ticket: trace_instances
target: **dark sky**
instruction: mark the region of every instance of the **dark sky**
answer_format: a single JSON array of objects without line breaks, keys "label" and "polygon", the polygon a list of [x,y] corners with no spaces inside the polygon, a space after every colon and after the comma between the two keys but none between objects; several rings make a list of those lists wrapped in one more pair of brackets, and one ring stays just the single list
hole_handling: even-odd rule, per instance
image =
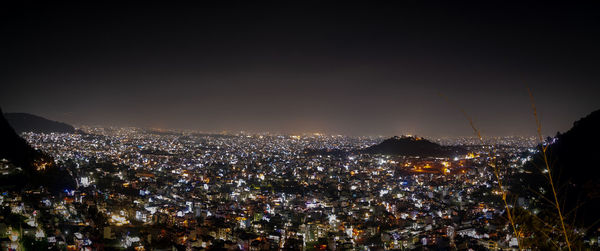
[{"label": "dark sky", "polygon": [[485,3],[447,1],[443,3],[416,1],[396,1],[404,4],[360,3],[330,4],[304,1],[281,3],[249,3],[242,1],[201,6],[163,5],[83,4],[79,3],[48,5],[26,4],[2,7],[2,45],[0,105],[6,112],[27,112],[74,124],[154,127],[222,131],[320,132],[359,135],[383,135],[416,134],[426,136],[449,136],[472,135],[471,129],[457,107],[450,105],[440,97],[440,93],[470,114],[485,135],[535,135],[535,123],[531,112],[526,86],[530,86],[536,98],[545,133],[550,134],[570,128],[572,122],[600,107],[600,7],[576,2],[551,3],[546,1],[509,3],[505,1],[480,1]]}]

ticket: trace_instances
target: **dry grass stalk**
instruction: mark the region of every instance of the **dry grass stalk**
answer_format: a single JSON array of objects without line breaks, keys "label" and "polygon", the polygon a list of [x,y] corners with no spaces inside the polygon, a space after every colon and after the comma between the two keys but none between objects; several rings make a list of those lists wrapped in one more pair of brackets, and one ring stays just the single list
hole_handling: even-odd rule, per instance
[{"label": "dry grass stalk", "polygon": [[[502,195],[502,200],[504,204],[507,213],[507,217],[511,224],[512,229],[516,239],[519,250],[521,250],[521,243],[519,231],[517,229],[507,198],[506,190],[504,188],[503,184],[498,167],[496,166],[495,159],[492,153],[491,147],[488,152],[488,156],[490,160],[490,165],[492,168],[497,182]],[[482,137],[480,132],[469,115],[461,108],[459,108],[464,117],[468,120],[470,125],[481,144],[484,145],[483,137]],[[446,97],[440,94],[446,101],[446,102],[451,103]]]},{"label": "dry grass stalk", "polygon": [[533,95],[530,89],[528,88],[530,98],[534,116],[536,121],[537,132],[538,136],[541,146],[543,158],[548,178],[550,184],[554,199],[554,205],[557,211],[561,225],[563,234],[567,245],[568,250],[571,250],[571,246],[568,235],[566,229],[562,212],[557,196],[556,190],[554,184],[553,179],[549,165],[547,156],[546,152],[549,145],[544,145],[541,127],[541,123],[538,116],[537,111],[535,104]]}]

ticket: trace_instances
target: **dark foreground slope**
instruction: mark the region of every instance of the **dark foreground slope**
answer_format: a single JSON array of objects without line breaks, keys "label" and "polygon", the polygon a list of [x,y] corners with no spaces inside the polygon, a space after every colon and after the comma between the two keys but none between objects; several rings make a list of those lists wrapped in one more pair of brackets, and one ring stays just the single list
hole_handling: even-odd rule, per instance
[{"label": "dark foreground slope", "polygon": [[45,118],[38,116],[26,113],[5,113],[4,116],[8,122],[17,133],[25,132],[46,133],[50,133],[54,132],[59,133],[72,133],[75,131],[74,127],[65,123],[49,120]]},{"label": "dark foreground slope", "polygon": [[[574,221],[578,225],[584,227],[598,226],[600,219],[600,162],[598,158],[600,151],[600,110],[598,110],[575,122],[572,128],[564,134],[559,134],[552,144],[547,148],[547,154],[555,184],[559,194],[559,200],[570,222]],[[547,198],[553,198],[549,192],[550,188],[547,180],[542,172],[545,167],[543,156],[540,152],[539,154],[534,155],[533,159],[524,166],[526,173],[518,176],[514,190],[520,192],[522,196],[525,191],[539,191],[542,187]],[[533,194],[528,194],[533,198],[540,197]]]},{"label": "dark foreground slope", "polygon": [[379,144],[367,148],[361,151],[367,153],[378,154],[412,156],[431,157],[446,157],[458,154],[465,154],[466,150],[460,147],[444,146],[435,143],[422,138],[410,137],[405,136],[401,137],[396,136],[385,140]]},{"label": "dark foreground slope", "polygon": [[[54,192],[69,188],[73,188],[75,185],[73,178],[67,171],[56,166],[52,157],[42,152],[31,147],[24,139],[19,136],[4,117],[0,109],[0,160],[5,159],[13,168],[10,175],[0,175],[0,185],[20,189],[26,187],[37,187],[42,186],[49,190]],[[16,170],[18,166],[23,170]]]},{"label": "dark foreground slope", "polygon": [[24,139],[19,136],[4,117],[0,111],[0,157],[8,160],[13,164],[22,168],[27,171],[31,171],[35,169],[36,160],[37,162],[47,157],[43,153],[32,148]]}]

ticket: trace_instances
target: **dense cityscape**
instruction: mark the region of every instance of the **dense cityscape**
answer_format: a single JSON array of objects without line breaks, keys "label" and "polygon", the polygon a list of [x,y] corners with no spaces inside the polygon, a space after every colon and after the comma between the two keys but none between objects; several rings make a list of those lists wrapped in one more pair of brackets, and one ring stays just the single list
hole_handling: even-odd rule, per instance
[{"label": "dense cityscape", "polygon": [[[11,214],[28,219],[18,229],[0,223],[1,230],[44,242],[51,247],[84,250],[115,248],[146,250],[178,248],[182,250],[220,248],[231,250],[320,250],[413,249],[419,247],[448,248],[487,247],[516,247],[517,243],[506,224],[498,187],[489,162],[493,161],[505,170],[502,175],[518,171],[534,148],[513,145],[514,138],[497,138],[492,156],[488,145],[468,145],[468,154],[448,157],[395,156],[363,153],[357,150],[379,143],[383,138],[331,136],[319,134],[296,135],[244,134],[227,135],[128,128],[103,128],[83,127],[75,133],[22,133],[23,137],[34,147],[48,153],[62,166],[66,166],[77,182],[76,189],[62,191],[59,196],[51,196],[42,189],[34,189],[21,194],[3,192],[0,201],[3,210],[11,209]],[[2,172],[15,170],[6,162]],[[471,142],[461,138],[454,143]],[[403,136],[415,140],[422,140],[418,137]]]},{"label": "dense cityscape", "polygon": [[1,51],[0,71],[0,251],[314,251],[449,250],[468,251],[600,250],[600,97],[600,1],[198,1],[187,3],[142,1],[4,1],[0,12]]}]

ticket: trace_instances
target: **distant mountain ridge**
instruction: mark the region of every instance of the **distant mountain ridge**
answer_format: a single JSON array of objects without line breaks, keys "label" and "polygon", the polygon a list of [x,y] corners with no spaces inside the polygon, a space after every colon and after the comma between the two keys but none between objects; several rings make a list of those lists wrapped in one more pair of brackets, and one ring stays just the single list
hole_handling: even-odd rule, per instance
[{"label": "distant mountain ridge", "polygon": [[59,133],[75,133],[75,128],[68,124],[47,119],[36,115],[25,113],[5,113],[4,116],[8,122],[17,133],[27,132],[44,133],[50,133],[54,132]]},{"label": "distant mountain ridge", "polygon": [[385,140],[379,144],[363,149],[362,152],[374,154],[400,155],[407,156],[436,157],[447,157],[458,154],[466,154],[466,150],[460,147],[450,146],[443,146],[425,139],[419,137],[405,136],[398,137],[397,135],[393,137]]},{"label": "distant mountain ridge", "polygon": [[43,157],[43,154],[33,148],[22,138],[18,135],[5,118],[2,114],[0,109],[0,159],[3,158],[8,160],[17,165],[22,167],[26,170],[34,168],[33,163],[35,160]]},{"label": "distant mountain ridge", "polygon": [[20,137],[5,118],[0,108],[0,160],[4,159],[13,165],[22,169],[22,172],[15,171],[12,175],[0,175],[0,186],[11,186],[18,189],[28,186],[34,187],[45,186],[49,191],[58,192],[64,189],[75,187],[75,182],[69,172],[56,165],[53,158],[47,154],[30,146],[26,140]]}]

